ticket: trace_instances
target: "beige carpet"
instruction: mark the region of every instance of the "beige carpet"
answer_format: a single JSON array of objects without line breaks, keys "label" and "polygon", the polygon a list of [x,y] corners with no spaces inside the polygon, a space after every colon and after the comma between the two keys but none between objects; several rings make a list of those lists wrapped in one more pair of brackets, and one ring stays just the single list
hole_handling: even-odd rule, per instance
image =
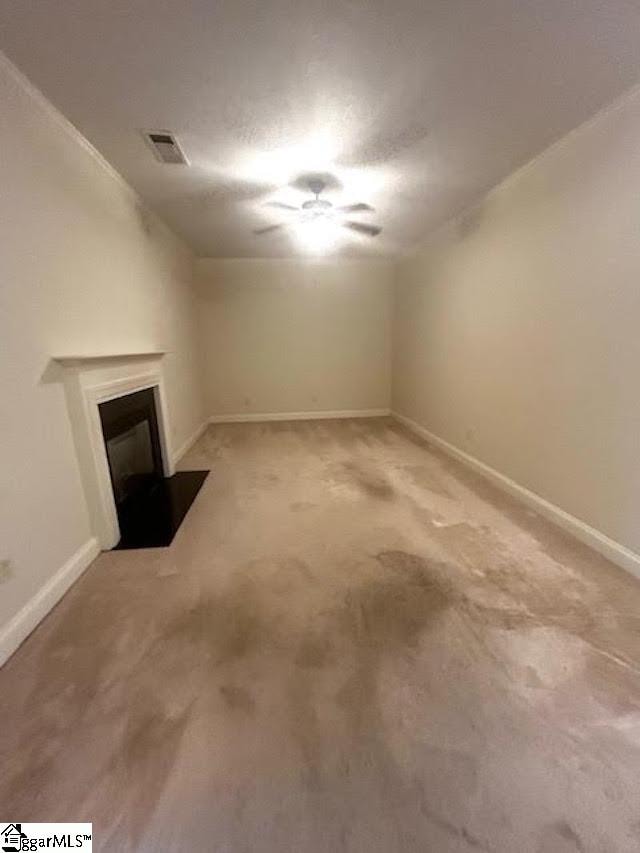
[{"label": "beige carpet", "polygon": [[170,549],[104,553],[0,673],[0,817],[10,820],[93,821],[96,851],[214,851],[218,853],[362,853],[499,851],[503,853],[636,853],[640,848],[640,583],[391,424],[382,420],[211,427],[181,467],[210,466],[212,473]]}]

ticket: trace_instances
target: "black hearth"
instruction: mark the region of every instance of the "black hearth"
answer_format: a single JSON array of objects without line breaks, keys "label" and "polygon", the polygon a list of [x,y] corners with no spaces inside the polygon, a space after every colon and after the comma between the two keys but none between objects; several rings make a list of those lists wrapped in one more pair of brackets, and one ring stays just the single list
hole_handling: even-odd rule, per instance
[{"label": "black hearth", "polygon": [[154,390],[150,388],[101,403],[99,409],[121,535],[117,548],[124,549],[166,546],[170,544],[207,476],[208,471],[181,471],[168,478],[164,474]]}]

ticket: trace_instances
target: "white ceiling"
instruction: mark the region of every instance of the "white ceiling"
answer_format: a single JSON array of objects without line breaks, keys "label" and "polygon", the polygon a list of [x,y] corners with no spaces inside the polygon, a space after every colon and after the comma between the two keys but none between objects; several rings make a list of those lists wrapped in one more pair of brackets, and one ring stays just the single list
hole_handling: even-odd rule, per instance
[{"label": "white ceiling", "polygon": [[[286,184],[300,173],[330,166],[344,188],[331,194],[335,201],[373,203],[378,212],[360,216],[384,227],[375,240],[349,234],[337,250],[344,254],[396,253],[411,246],[436,225],[478,199],[481,193],[640,79],[640,3],[634,0],[138,0],[0,0],[0,47],[201,256],[284,256],[300,251],[287,231],[255,237],[251,230],[287,218],[263,205],[268,199],[299,200],[299,192]],[[173,130],[191,161],[190,168],[158,164],[138,132],[142,128]]]}]

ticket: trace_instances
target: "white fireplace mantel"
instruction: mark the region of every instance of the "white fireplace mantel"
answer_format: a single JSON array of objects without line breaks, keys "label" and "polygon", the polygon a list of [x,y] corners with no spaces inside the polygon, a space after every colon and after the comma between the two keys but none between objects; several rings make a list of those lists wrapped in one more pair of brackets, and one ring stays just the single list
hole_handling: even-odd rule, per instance
[{"label": "white fireplace mantel", "polygon": [[167,351],[156,351],[56,355],[52,360],[62,367],[63,380],[78,462],[89,511],[91,527],[103,550],[111,549],[119,542],[120,534],[107,457],[98,407],[100,403],[144,389],[152,388],[154,392],[165,477],[174,473],[170,443],[170,434],[167,403],[162,368],[162,358]]},{"label": "white fireplace mantel", "polygon": [[112,362],[124,359],[147,359],[160,358],[168,353],[166,350],[151,350],[153,351],[139,352],[99,353],[77,354],[73,354],[53,356],[52,360],[65,367],[72,367],[79,366],[83,364],[94,364],[98,362]]}]

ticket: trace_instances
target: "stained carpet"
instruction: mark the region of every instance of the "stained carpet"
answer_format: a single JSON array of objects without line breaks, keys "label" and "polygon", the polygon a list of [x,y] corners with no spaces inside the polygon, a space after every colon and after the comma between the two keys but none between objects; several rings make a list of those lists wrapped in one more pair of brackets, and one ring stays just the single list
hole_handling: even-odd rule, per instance
[{"label": "stained carpet", "polygon": [[170,548],[103,553],[0,673],[0,815],[14,821],[93,821],[96,851],[214,851],[218,853],[425,853],[636,853],[640,847],[640,583],[539,517],[386,420],[231,425],[211,427],[181,465],[212,470]]}]

